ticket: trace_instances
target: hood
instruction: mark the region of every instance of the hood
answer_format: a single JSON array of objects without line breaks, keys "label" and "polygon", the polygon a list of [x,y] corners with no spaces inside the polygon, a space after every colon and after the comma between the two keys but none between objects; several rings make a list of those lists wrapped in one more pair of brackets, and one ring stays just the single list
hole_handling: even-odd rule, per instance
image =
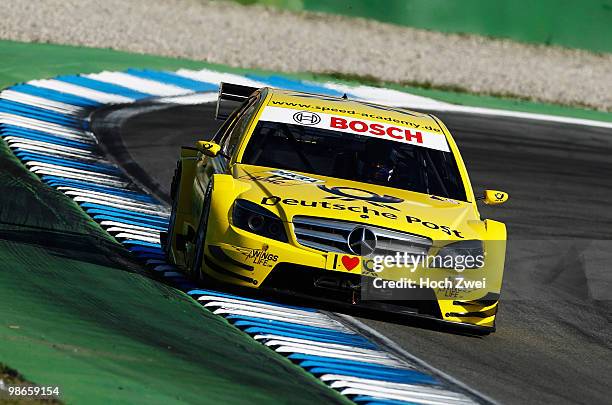
[{"label": "hood", "polygon": [[239,164],[234,166],[233,176],[243,184],[245,190],[237,197],[257,203],[278,215],[284,221],[291,222],[294,216],[306,216],[333,219],[367,224],[429,237],[433,240],[453,240],[478,239],[484,231],[484,223],[480,220],[473,204],[425,194],[365,183],[265,167]]}]

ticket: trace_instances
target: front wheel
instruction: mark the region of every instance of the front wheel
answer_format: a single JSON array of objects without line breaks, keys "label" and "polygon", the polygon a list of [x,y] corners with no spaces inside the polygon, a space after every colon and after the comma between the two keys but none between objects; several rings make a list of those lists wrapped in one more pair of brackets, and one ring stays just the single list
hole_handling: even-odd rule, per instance
[{"label": "front wheel", "polygon": [[210,212],[210,206],[212,190],[212,179],[208,185],[204,197],[203,206],[195,241],[195,251],[193,263],[190,273],[191,278],[195,281],[202,281],[202,272],[201,272],[204,253],[205,242],[208,220]]}]

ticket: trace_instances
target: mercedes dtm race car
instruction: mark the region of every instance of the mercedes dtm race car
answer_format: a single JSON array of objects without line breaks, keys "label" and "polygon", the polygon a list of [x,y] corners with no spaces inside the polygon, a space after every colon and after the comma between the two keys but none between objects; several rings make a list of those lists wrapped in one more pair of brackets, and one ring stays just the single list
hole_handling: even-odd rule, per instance
[{"label": "mercedes dtm race car", "polygon": [[[195,148],[183,146],[171,189],[173,204],[168,234],[162,239],[169,259],[193,278],[280,292],[430,318],[469,326],[486,333],[494,330],[505,258],[506,232],[504,224],[480,216],[468,174],[453,138],[442,122],[432,115],[333,97],[267,88],[259,89],[222,83],[216,117],[225,121],[211,140],[198,142]],[[487,189],[481,198],[487,205],[506,202],[507,193]]]}]

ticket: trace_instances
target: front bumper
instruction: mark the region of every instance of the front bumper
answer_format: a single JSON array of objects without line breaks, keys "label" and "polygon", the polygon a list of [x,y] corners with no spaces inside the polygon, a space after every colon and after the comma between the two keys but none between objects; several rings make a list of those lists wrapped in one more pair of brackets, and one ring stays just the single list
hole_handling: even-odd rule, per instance
[{"label": "front bumper", "polygon": [[349,307],[358,310],[379,311],[400,316],[407,316],[439,321],[457,326],[465,326],[483,333],[494,332],[498,294],[484,292],[479,296],[486,299],[459,300],[455,298],[444,298],[444,293],[431,288],[417,288],[404,291],[400,297],[373,296],[361,293],[372,284],[373,277],[365,276],[360,271],[335,271],[330,269],[327,254],[268,239],[233,229],[234,238],[222,237],[224,241],[232,240],[236,243],[212,242],[206,245],[203,272],[215,280],[227,284],[258,289],[267,294],[271,293],[298,298],[300,302],[306,299],[319,303]]}]

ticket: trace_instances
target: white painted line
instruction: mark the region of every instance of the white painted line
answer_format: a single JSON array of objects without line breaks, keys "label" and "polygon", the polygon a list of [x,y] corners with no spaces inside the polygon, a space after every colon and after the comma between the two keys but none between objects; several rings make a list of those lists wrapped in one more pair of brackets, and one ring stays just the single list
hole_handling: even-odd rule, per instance
[{"label": "white painted line", "polygon": [[425,108],[436,106],[442,106],[448,104],[428,98],[390,89],[361,85],[353,86],[331,82],[324,83],[314,83],[326,88],[345,93],[352,99],[351,95],[360,100],[378,104],[395,107],[399,107],[421,105]]},{"label": "white painted line", "polygon": [[443,389],[431,389],[427,391],[419,390],[413,390],[411,385],[405,385],[398,387],[383,386],[375,384],[353,382],[340,380],[328,384],[335,389],[352,388],[376,391],[381,396],[394,395],[407,395],[413,400],[419,401],[424,399],[438,401],[445,404],[475,404],[475,402],[464,395]]},{"label": "white painted line", "polygon": [[157,230],[157,231],[153,230],[145,231],[137,230],[124,227],[112,226],[114,227],[106,227],[105,230],[109,233],[113,234],[114,233],[126,233],[144,236],[144,237],[155,238],[159,241],[160,233],[161,231]]},{"label": "white painted line", "polygon": [[155,102],[158,102],[172,104],[195,105],[208,103],[212,102],[216,102],[218,99],[218,93],[212,93],[209,92],[205,93],[196,93],[189,95],[184,96],[164,97],[155,99]]},{"label": "white painted line", "polygon": [[174,73],[181,76],[206,83],[210,83],[218,85],[223,82],[259,88],[264,87],[268,87],[266,83],[261,82],[250,79],[244,76],[230,73],[226,73],[205,69],[199,70],[197,71],[185,69],[181,69]]},{"label": "white painted line", "polygon": [[338,323],[335,323],[331,321],[320,321],[308,320],[283,316],[264,314],[253,311],[231,310],[221,308],[213,311],[213,313],[220,315],[238,315],[264,319],[269,320],[274,320],[289,323],[319,327],[335,330],[346,330],[343,326]]},{"label": "white painted line", "polygon": [[142,78],[122,72],[117,72],[103,71],[105,72],[83,75],[85,77],[104,82],[119,85],[136,91],[155,96],[173,96],[193,93],[193,90],[149,79]]},{"label": "white painted line", "polygon": [[85,170],[59,165],[49,163],[34,161],[35,160],[24,163],[27,167],[38,167],[47,168],[53,170],[60,170],[64,172],[72,173],[82,175],[93,176],[104,179],[111,180],[119,181],[122,179],[116,176]]},{"label": "white painted line", "polygon": [[93,183],[104,185],[109,185],[113,186],[124,187],[129,183],[117,180],[112,180],[104,179],[89,175],[84,175],[67,172],[65,171],[47,167],[39,167],[33,166],[30,170],[34,173],[41,175],[48,175],[67,178],[68,179],[72,179],[85,181],[89,181]]},{"label": "white painted line", "polygon": [[100,160],[103,160],[103,157],[89,149],[75,148],[48,142],[38,141],[25,138],[21,138],[12,136],[7,136],[9,137],[5,137],[5,141],[10,144],[21,145],[24,147],[36,147],[43,148],[52,152],[63,152],[72,155],[85,156],[83,157],[94,158],[99,157]]},{"label": "white painted line", "polygon": [[378,357],[366,356],[355,353],[329,350],[324,350],[314,347],[279,346],[274,350],[277,352],[291,354],[296,353],[317,356],[328,357],[338,359],[351,360],[380,365],[402,367],[403,364],[393,359],[382,357]]},{"label": "white painted line", "polygon": [[[319,379],[325,382],[332,382],[337,381],[358,383],[375,387],[398,389],[404,389],[416,392],[431,393],[429,392],[437,393],[446,391],[447,390],[441,389],[439,385],[415,384],[391,382],[384,380],[378,380],[371,378],[365,378],[342,374],[327,374],[319,376]],[[452,392],[455,396],[464,396],[461,394]]]},{"label": "white painted line", "polygon": [[207,308],[219,308],[213,312],[216,312],[220,310],[231,312],[251,312],[256,313],[262,316],[270,316],[283,317],[286,319],[293,319],[294,323],[298,321],[307,322],[311,322],[328,323],[332,324],[334,322],[325,317],[306,316],[277,311],[270,310],[259,308],[253,308],[246,305],[228,304],[221,306],[217,303],[213,303],[213,305],[209,304],[202,305]]},{"label": "white painted line", "polygon": [[360,356],[364,359],[370,358],[375,359],[388,359],[386,360],[401,362],[385,352],[366,349],[359,349],[346,346],[338,348],[315,345],[308,341],[303,343],[279,340],[270,340],[263,343],[267,346],[274,347],[283,347],[287,348],[290,347],[296,350],[302,350],[306,349],[311,350],[316,350],[321,353],[338,354],[348,354]]},{"label": "white painted line", "polygon": [[546,114],[541,114],[507,110],[479,107],[462,106],[444,102],[429,98],[389,89],[366,86],[352,86],[330,82],[323,83],[324,87],[356,96],[361,101],[366,101],[388,106],[400,107],[410,109],[417,109],[430,110],[440,112],[453,112],[524,119],[549,122],[553,122],[585,126],[607,128],[612,128],[612,122],[576,118]]},{"label": "white painted line", "polygon": [[[127,201],[141,202],[134,198],[128,197],[124,197],[116,195],[112,193],[108,193],[91,190],[84,188],[75,187],[69,186],[62,186],[57,189],[67,192],[82,193],[83,195],[87,195],[107,197],[111,197]],[[118,189],[114,190],[123,191]]]},{"label": "white painted line", "polygon": [[[301,319],[314,319],[327,320],[328,318],[322,314],[315,312],[298,311],[275,306],[264,306],[260,304],[249,302],[238,303],[218,301],[212,301],[202,304],[206,307],[217,307],[227,309],[233,309],[242,310],[240,309],[255,311],[277,315],[281,315],[297,317]],[[199,297],[197,301],[200,301]]]},{"label": "white painted line", "polygon": [[[411,403],[416,403],[426,405],[449,405],[448,400],[442,399],[424,398],[406,393],[385,393],[382,398],[400,401],[405,401]],[[382,394],[376,390],[364,388],[354,388],[347,388],[340,391],[341,394],[347,396],[359,395],[376,397],[380,398]],[[474,404],[474,402],[464,402],[467,404]]]},{"label": "white painted line", "polygon": [[219,296],[209,295],[203,295],[198,297],[198,301],[202,301],[211,302],[215,301],[223,303],[246,305],[250,307],[254,307],[267,309],[274,310],[285,310],[290,313],[302,314],[306,315],[319,313],[315,311],[308,311],[297,308],[292,308],[281,305],[277,305],[271,302],[269,303],[256,302],[245,300],[233,298]]},{"label": "white painted line", "polygon": [[135,212],[156,215],[162,215],[169,217],[169,214],[160,211],[155,209],[148,209],[132,207],[128,207],[124,204],[105,201],[101,201],[101,200],[97,198],[81,197],[73,197],[74,201],[83,203],[84,202],[94,203],[122,209]]},{"label": "white painted line", "polygon": [[160,210],[160,212],[165,212],[164,207],[158,204],[148,203],[143,203],[136,200],[126,199],[108,194],[102,194],[100,193],[94,194],[86,192],[68,191],[64,193],[70,196],[85,197],[95,199],[106,202],[111,202],[119,204],[122,204],[126,207],[130,207],[134,208],[143,209]]},{"label": "white painted line", "polygon": [[38,87],[54,90],[73,95],[85,98],[105,104],[120,103],[130,103],[134,101],[134,99],[120,95],[102,92],[85,87],[53,79],[47,79],[45,80],[34,80],[27,83],[29,84]]},{"label": "white painted line", "polygon": [[108,162],[100,158],[93,153],[89,151],[81,149],[77,149],[74,152],[65,150],[61,148],[53,147],[57,145],[43,142],[33,141],[32,140],[21,138],[16,139],[6,140],[9,145],[13,148],[22,149],[34,150],[42,152],[45,152],[50,155],[57,154],[62,154],[66,156],[70,156],[76,158],[82,158],[97,162]]},{"label": "white painted line", "polygon": [[44,147],[55,150],[61,150],[67,152],[71,152],[77,154],[82,154],[91,156],[96,155],[100,156],[102,159],[102,156],[93,151],[91,147],[85,148],[79,148],[66,146],[55,143],[48,142],[44,141],[40,141],[13,135],[3,137],[7,143],[12,142]]},{"label": "white painted line", "polygon": [[16,102],[57,112],[59,113],[73,116],[84,111],[83,107],[76,106],[69,104],[46,99],[41,97],[31,95],[8,89],[1,92],[0,94],[0,98]]},{"label": "white painted line", "polygon": [[[143,227],[133,226],[132,224],[124,222],[120,222],[124,219],[118,219],[113,221],[101,221],[100,225],[109,232],[111,232],[107,229],[121,229],[123,232],[148,234],[160,237],[162,232],[166,232],[166,229],[157,229],[149,227]],[[125,219],[125,221],[129,221],[134,222],[139,220],[137,219]],[[111,214],[102,214],[105,215],[113,215]],[[110,226],[109,223],[115,224]],[[93,214],[96,215],[101,215],[99,214]]]},{"label": "white painted line", "polygon": [[96,157],[92,157],[60,151],[51,150],[43,147],[38,146],[34,146],[27,144],[17,143],[13,143],[8,145],[13,149],[21,151],[27,151],[50,157],[55,157],[61,159],[67,159],[71,161],[82,163],[110,163]]},{"label": "white painted line", "polygon": [[130,207],[148,209],[163,209],[163,206],[158,204],[141,202],[137,200],[120,197],[109,194],[100,193],[96,192],[91,192],[88,190],[83,191],[79,190],[74,191],[70,190],[69,191],[65,191],[65,195],[74,196],[86,197],[103,201],[113,202],[119,204],[123,204]]},{"label": "white painted line", "polygon": [[67,127],[53,123],[36,119],[23,117],[18,115],[2,113],[0,113],[0,124],[4,124],[18,126],[24,128],[36,130],[56,136],[79,141],[86,143],[93,143],[94,140],[83,132]]},{"label": "white painted line", "polygon": [[142,241],[152,243],[158,244],[161,242],[160,241],[159,237],[151,237],[143,236],[139,234],[131,233],[120,233],[116,235],[114,235],[114,238],[119,239],[126,239]]},{"label": "white painted line", "polygon": [[[77,185],[78,186],[59,186],[58,189],[61,190],[85,191],[91,191],[85,186],[81,187]],[[114,190],[118,192],[133,193],[135,192],[132,190],[126,190],[125,188],[109,187],[107,188],[110,190]],[[113,195],[112,193],[107,193],[103,192],[105,193],[100,193],[106,195],[108,194]]]},{"label": "white painted line", "polygon": [[451,384],[491,404],[497,404],[497,402],[463,383],[439,369],[434,367],[428,363],[400,347],[399,345],[379,332],[353,317],[339,313],[334,313],[334,315],[344,321],[347,325],[352,326],[358,330],[364,332],[366,337],[373,337],[392,351],[403,357],[418,366],[445,380]]},{"label": "white painted line", "polygon": [[515,118],[540,121],[561,123],[574,125],[607,128],[612,128],[612,122],[601,121],[543,114],[530,113],[524,112],[486,108],[462,106],[450,104],[446,106],[430,107],[421,107],[417,105],[410,106],[413,108],[418,108],[429,109],[442,112],[457,112],[471,114]]},{"label": "white painted line", "polygon": [[[332,343],[315,341],[315,340],[288,337],[270,334],[264,335],[255,335],[253,338],[257,340],[262,340],[271,345],[276,345],[299,344],[309,346],[342,350],[347,350],[351,352],[364,354],[383,353],[383,352],[376,350],[368,349],[351,345],[347,343]],[[389,356],[390,359],[393,356]]]},{"label": "white painted line", "polygon": [[118,221],[111,221],[105,220],[100,222],[100,225],[104,227],[119,227],[126,230],[146,232],[154,232],[158,234],[163,231],[158,230],[158,229],[135,225],[123,223]]}]

